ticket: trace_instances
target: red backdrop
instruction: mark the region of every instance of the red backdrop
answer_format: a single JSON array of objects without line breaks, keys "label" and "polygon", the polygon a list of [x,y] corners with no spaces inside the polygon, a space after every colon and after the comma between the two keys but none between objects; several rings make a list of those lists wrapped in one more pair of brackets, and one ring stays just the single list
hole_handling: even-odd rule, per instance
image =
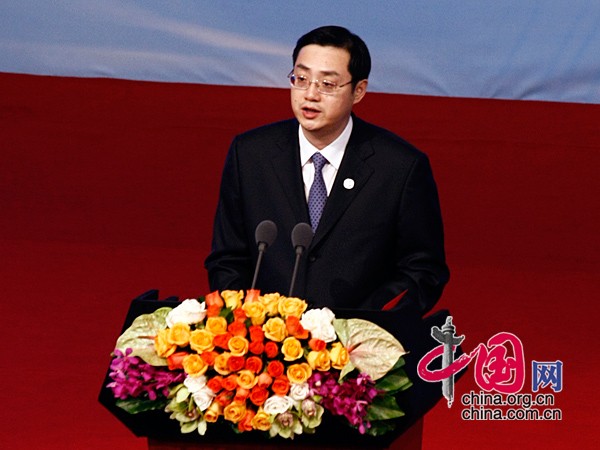
[{"label": "red backdrop", "polygon": [[[162,295],[194,296],[207,292],[206,276],[201,264],[209,249],[211,225],[222,163],[234,133],[291,115],[287,90],[0,74],[0,210],[1,277],[4,289],[4,331],[10,343],[1,363],[3,375],[10,378],[11,389],[3,389],[0,423],[16,423],[2,435],[3,448],[144,448],[144,443],[131,435],[95,401],[114,344],[130,299],[148,289],[159,288]],[[600,105],[570,104],[369,94],[356,110],[358,115],[402,135],[430,155],[441,197],[452,278],[440,305],[451,308],[458,333],[466,335],[465,348],[469,350],[501,330],[517,334],[524,342],[526,360],[564,360],[565,388],[556,398],[565,418],[560,422],[463,422],[458,404],[451,409],[440,403],[425,421],[424,448],[503,448],[509,444],[551,448],[585,448],[592,443],[596,364],[587,358],[598,309],[594,300],[598,287],[598,169],[600,146]],[[457,393],[477,389],[468,373],[457,387]]]}]

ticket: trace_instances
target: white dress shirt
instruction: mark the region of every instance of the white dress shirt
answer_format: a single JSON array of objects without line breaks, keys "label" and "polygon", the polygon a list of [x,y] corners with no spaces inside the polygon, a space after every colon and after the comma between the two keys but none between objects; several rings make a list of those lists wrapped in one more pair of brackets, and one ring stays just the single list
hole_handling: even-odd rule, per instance
[{"label": "white dress shirt", "polygon": [[332,143],[320,150],[311,144],[304,135],[301,125],[299,128],[300,159],[302,167],[302,173],[304,184],[305,196],[308,201],[309,192],[314,178],[314,166],[311,160],[312,155],[316,152],[320,152],[329,162],[323,167],[322,173],[329,196],[333,185],[348,143],[352,131],[353,125],[352,117],[350,117],[347,125],[341,134]]}]

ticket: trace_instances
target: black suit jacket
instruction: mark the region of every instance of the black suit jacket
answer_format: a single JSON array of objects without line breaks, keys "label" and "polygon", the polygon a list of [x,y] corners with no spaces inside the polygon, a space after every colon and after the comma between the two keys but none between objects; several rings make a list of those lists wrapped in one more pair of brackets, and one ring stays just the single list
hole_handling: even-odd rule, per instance
[{"label": "black suit jacket", "polygon": [[[428,159],[425,155],[395,134],[353,117],[354,127],[318,228],[311,244],[302,258],[293,295],[306,299],[311,306],[377,310],[401,292],[407,291],[398,307],[411,309],[423,314],[431,308],[439,298],[449,276],[445,261],[443,231],[437,191]],[[279,235],[264,256],[256,287],[262,291],[288,294],[295,258],[290,237],[293,227],[300,222],[310,223],[300,164],[297,120],[289,120],[256,129],[235,137],[226,159],[215,220],[212,250],[206,261],[211,289],[246,289],[250,287],[258,254],[254,236],[256,226],[267,218],[278,225]],[[344,187],[344,180],[353,180],[353,188]]]}]

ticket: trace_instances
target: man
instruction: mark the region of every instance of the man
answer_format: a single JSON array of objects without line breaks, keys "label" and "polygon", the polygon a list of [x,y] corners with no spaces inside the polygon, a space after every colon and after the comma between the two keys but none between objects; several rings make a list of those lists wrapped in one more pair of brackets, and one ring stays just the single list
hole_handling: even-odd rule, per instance
[{"label": "man", "polygon": [[[289,76],[291,87],[291,103],[295,118],[247,132],[234,139],[226,160],[214,226],[212,250],[206,261],[211,289],[248,289],[251,285],[258,252],[254,237],[256,225],[267,219],[276,223],[280,234],[264,255],[256,287],[264,293],[275,292],[288,295],[296,254],[290,240],[291,230],[300,222],[311,223],[316,234],[301,260],[293,295],[306,299],[311,306],[379,310],[401,296],[395,307],[423,314],[432,308],[440,296],[449,276],[445,261],[442,223],[436,187],[427,157],[398,136],[360,120],[352,114],[352,109],[366,94],[371,63],[369,52],[362,39],[341,27],[327,26],[313,30],[300,38],[293,53],[293,69]],[[314,212],[315,198],[325,204],[322,212]]]}]

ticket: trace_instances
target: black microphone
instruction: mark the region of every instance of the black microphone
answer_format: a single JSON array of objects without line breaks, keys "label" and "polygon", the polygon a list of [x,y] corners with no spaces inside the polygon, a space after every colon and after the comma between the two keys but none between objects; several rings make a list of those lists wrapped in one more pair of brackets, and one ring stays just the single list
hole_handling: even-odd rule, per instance
[{"label": "black microphone", "polygon": [[251,289],[255,287],[259,270],[262,260],[263,255],[268,247],[273,243],[277,236],[277,227],[275,223],[269,220],[264,220],[258,224],[255,230],[255,239],[258,246],[258,257],[252,282]]},{"label": "black microphone", "polygon": [[288,296],[291,297],[296,279],[300,259],[305,249],[309,247],[312,241],[314,234],[311,226],[306,223],[298,223],[293,229],[291,234],[292,242],[296,255],[295,263]]}]

